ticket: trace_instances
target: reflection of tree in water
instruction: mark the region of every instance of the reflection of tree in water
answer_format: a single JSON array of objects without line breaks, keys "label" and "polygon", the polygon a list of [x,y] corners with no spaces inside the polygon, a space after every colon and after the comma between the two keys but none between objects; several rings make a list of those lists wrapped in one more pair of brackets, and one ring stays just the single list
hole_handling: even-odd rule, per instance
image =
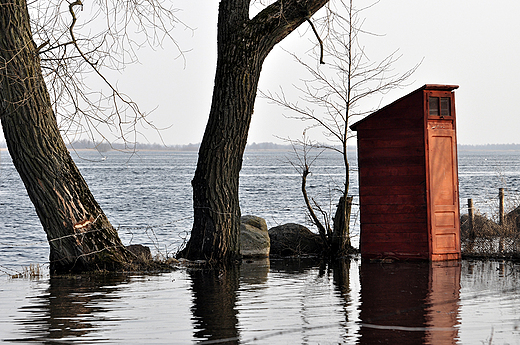
[{"label": "reflection of tree in water", "polygon": [[[251,339],[252,343],[259,344],[282,343],[294,344],[305,343],[309,344],[326,343],[353,343],[355,335],[352,330],[356,325],[350,321],[353,310],[350,286],[350,258],[329,263],[311,258],[271,260],[270,279],[273,279],[262,299],[268,304],[255,306],[260,310],[265,309],[270,311],[263,313],[258,313],[260,320],[253,320],[253,314],[248,321],[253,327],[253,332],[246,330],[250,335],[244,339]],[[243,315],[239,315],[240,325],[247,325],[243,320]]]},{"label": "reflection of tree in water", "polygon": [[324,263],[318,261],[314,258],[297,258],[293,259],[286,258],[282,259],[270,260],[270,265],[271,271],[278,271],[291,274],[298,273],[306,273],[310,270],[315,269],[318,265],[322,271],[325,268]]},{"label": "reflection of tree in water", "polygon": [[333,269],[333,275],[335,286],[339,293],[342,298],[345,302],[344,306],[346,307],[350,305],[351,298],[350,293],[351,293],[350,282],[350,272],[351,258],[343,258],[334,262],[332,267]]},{"label": "reflection of tree in water", "polygon": [[229,267],[224,270],[213,269],[211,270],[195,269],[189,271],[192,282],[192,289],[194,298],[192,310],[194,325],[194,335],[197,340],[215,340],[230,339],[226,344],[238,344],[238,335],[237,324],[236,296],[239,283],[239,267]]},{"label": "reflection of tree in water", "polygon": [[352,336],[351,331],[348,327],[349,319],[349,308],[352,302],[351,294],[350,281],[350,272],[351,258],[343,258],[334,262],[332,266],[333,270],[333,279],[336,290],[338,291],[341,298],[341,303],[345,316],[345,338]]},{"label": "reflection of tree in water", "polygon": [[49,278],[49,285],[44,294],[33,298],[33,303],[28,306],[21,307],[20,311],[28,313],[27,318],[20,321],[24,331],[31,336],[23,341],[35,341],[52,344],[55,339],[68,340],[80,337],[96,331],[100,326],[96,325],[97,321],[107,321],[101,315],[111,310],[99,305],[104,302],[108,302],[118,298],[112,294],[121,288],[121,284],[128,281],[128,277],[121,275],[111,275],[107,276],[56,277]]},{"label": "reflection of tree in water", "polygon": [[[458,337],[458,317],[460,282],[460,263],[446,264],[414,263],[375,264],[363,263],[360,268],[360,293],[359,320],[356,316],[357,289],[352,284],[350,269],[357,271],[357,264],[348,259],[320,267],[317,262],[278,260],[259,263],[244,262],[241,266],[223,270],[201,270],[189,269],[187,273],[191,281],[193,338],[197,341],[224,341],[229,344],[250,341],[256,344],[285,343],[315,343],[335,339],[340,343],[435,344],[456,344]],[[59,341],[70,341],[88,343],[112,340],[110,326],[123,320],[113,318],[116,302],[123,295],[121,290],[130,279],[123,276],[89,277],[79,278],[51,278],[40,291],[39,296],[32,297],[29,305],[20,309],[26,316],[18,320],[26,337],[18,340],[24,342],[53,343]],[[183,321],[190,319],[186,304],[185,315],[177,308],[173,315],[184,315]],[[174,317],[168,320],[178,323]],[[331,293],[332,283],[335,291]]]},{"label": "reflection of tree in water", "polygon": [[201,340],[223,342],[227,344],[235,344],[239,343],[237,299],[239,284],[248,291],[257,291],[265,286],[270,268],[270,262],[268,258],[262,258],[251,260],[244,260],[240,266],[229,267],[225,270],[188,270],[192,283],[193,302],[192,311],[194,323],[194,339]]}]

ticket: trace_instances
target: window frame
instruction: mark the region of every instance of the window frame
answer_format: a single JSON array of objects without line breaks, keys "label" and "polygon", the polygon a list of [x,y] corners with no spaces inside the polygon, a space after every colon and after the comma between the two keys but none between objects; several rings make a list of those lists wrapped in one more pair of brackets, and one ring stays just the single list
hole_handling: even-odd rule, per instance
[{"label": "window frame", "polygon": [[[452,92],[448,91],[428,91],[425,96],[425,109],[427,117],[433,119],[454,119],[455,115],[454,103],[453,96]],[[438,98],[438,114],[430,114],[430,98]],[[441,106],[442,102],[442,98],[447,98],[449,103],[448,109],[449,113],[448,115],[443,115]]]}]

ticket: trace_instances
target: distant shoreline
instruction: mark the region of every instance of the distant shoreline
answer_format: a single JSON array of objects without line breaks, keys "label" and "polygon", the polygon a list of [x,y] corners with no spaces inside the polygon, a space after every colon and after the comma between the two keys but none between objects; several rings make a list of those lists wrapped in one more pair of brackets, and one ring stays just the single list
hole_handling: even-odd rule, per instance
[{"label": "distant shoreline", "polygon": [[[458,152],[515,152],[520,151],[520,144],[491,144],[479,145],[457,144]],[[174,145],[170,146],[166,146],[158,144],[143,144],[137,143],[135,149],[140,152],[149,151],[191,152],[198,152],[200,144]],[[68,151],[73,151],[96,150],[102,153],[116,150],[127,151],[133,150],[135,148],[125,148],[123,144],[114,144],[110,145],[103,143],[96,148],[93,143],[87,142],[74,143],[74,149],[72,145],[67,145]],[[293,147],[287,144],[279,144],[268,142],[264,143],[256,143],[248,144],[246,148],[246,152],[269,152],[292,151]],[[0,151],[8,151],[5,142],[0,142]],[[349,146],[349,150],[356,150],[356,146]]]},{"label": "distant shoreline", "polygon": [[458,151],[463,152],[503,152],[512,151],[510,152],[520,151],[520,144],[496,144],[476,145],[472,145],[458,144]]}]

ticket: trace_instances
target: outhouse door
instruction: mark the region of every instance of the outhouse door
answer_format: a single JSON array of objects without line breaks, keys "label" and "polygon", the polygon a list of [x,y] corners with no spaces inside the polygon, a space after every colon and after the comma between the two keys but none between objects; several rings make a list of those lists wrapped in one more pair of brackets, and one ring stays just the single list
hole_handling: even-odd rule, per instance
[{"label": "outhouse door", "polygon": [[453,93],[445,91],[428,92],[426,99],[428,112],[427,125],[427,139],[428,145],[427,154],[428,158],[429,208],[430,221],[429,222],[432,260],[458,259],[460,254],[460,235],[457,158],[454,104]]}]

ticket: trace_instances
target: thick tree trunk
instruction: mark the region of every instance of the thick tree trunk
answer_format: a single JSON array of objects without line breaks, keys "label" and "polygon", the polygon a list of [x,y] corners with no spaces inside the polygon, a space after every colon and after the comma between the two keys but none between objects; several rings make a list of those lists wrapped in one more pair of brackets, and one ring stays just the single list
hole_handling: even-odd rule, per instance
[{"label": "thick tree trunk", "polygon": [[253,110],[261,68],[264,60],[273,47],[325,4],[329,0],[292,0],[278,1],[269,6],[252,19],[249,19],[249,0],[221,0],[219,8],[218,29],[218,58],[211,110],[203,139],[201,144],[195,177],[192,182],[194,197],[194,221],[191,237],[186,247],[179,255],[191,259],[201,259],[220,262],[233,260],[239,257],[239,238],[240,210],[238,197],[239,187],[239,174]]},{"label": "thick tree trunk", "polygon": [[112,226],[95,200],[66,148],[59,131],[47,89],[43,79],[40,63],[35,44],[32,39],[26,2],[22,0],[0,0],[0,116],[5,138],[15,166],[21,177],[46,233],[50,246],[50,264],[51,272],[87,271],[101,269],[119,269],[130,261],[131,255],[123,246],[116,231]]}]

